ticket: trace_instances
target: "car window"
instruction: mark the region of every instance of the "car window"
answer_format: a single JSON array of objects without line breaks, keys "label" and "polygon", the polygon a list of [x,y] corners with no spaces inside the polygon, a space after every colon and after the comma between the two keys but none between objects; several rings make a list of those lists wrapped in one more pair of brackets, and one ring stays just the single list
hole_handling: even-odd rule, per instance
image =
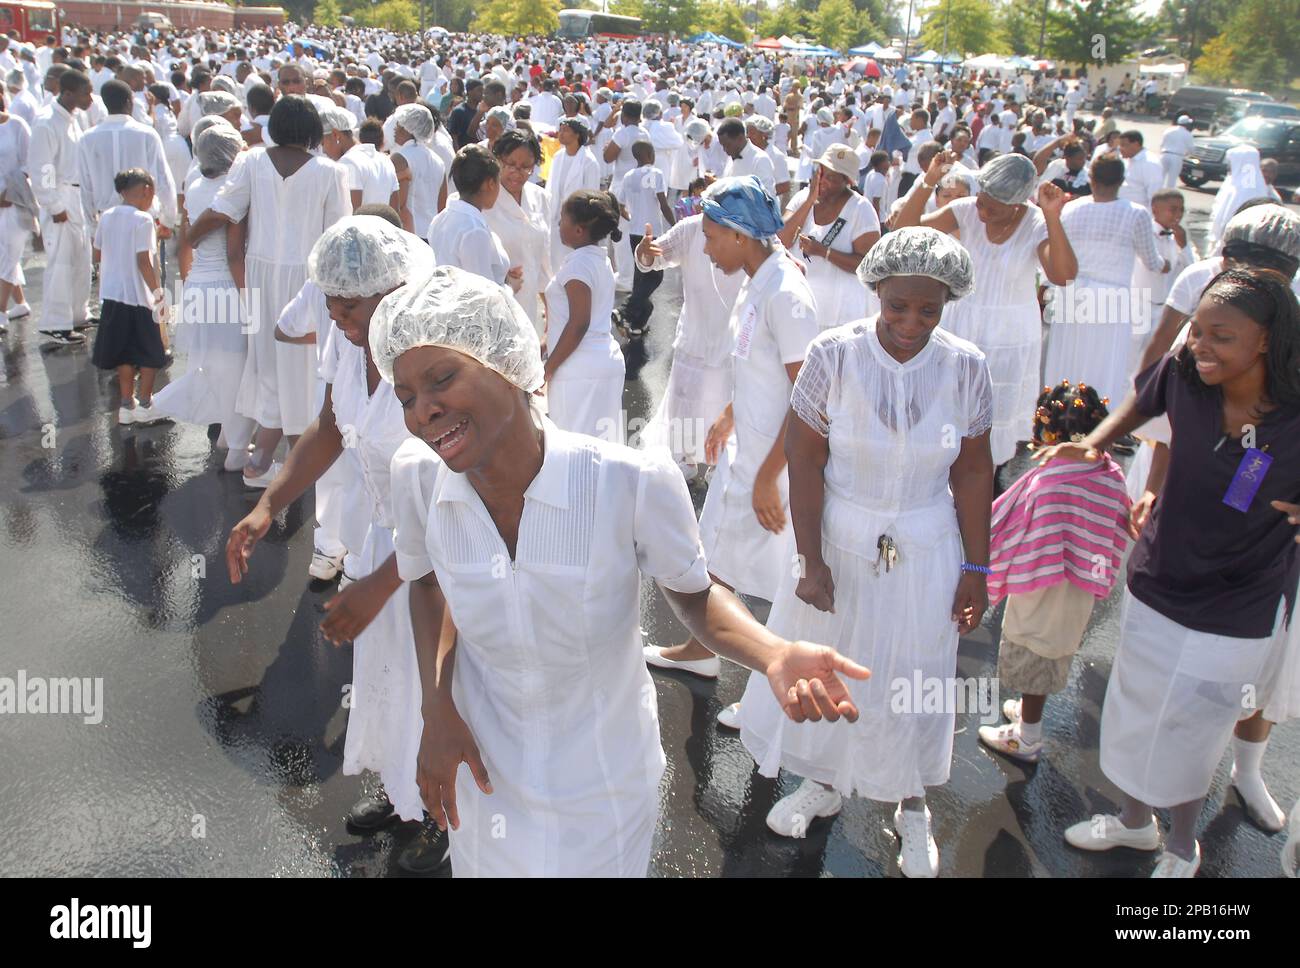
[{"label": "car window", "polygon": [[1225,135],[1243,139],[1268,147],[1275,146],[1280,143],[1286,132],[1288,126],[1276,120],[1257,116],[1249,116],[1238,121],[1224,131]]}]

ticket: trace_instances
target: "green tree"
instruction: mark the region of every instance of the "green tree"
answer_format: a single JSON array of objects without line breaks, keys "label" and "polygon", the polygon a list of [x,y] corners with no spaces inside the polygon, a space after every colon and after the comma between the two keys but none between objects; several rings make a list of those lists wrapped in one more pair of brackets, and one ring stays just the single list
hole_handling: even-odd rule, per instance
[{"label": "green tree", "polygon": [[1147,23],[1136,11],[1136,0],[1058,0],[1057,8],[1048,12],[1047,53],[1055,59],[1069,63],[1094,64],[1115,63],[1125,60],[1147,33]]},{"label": "green tree", "polygon": [[1242,0],[1224,26],[1221,34],[1206,44],[1202,55],[1195,63],[1195,71],[1217,81],[1234,81],[1253,87],[1280,87],[1300,73],[1300,0]]},{"label": "green tree", "polygon": [[699,4],[700,28],[722,35],[739,42],[747,42],[750,37],[750,31],[744,20],[740,9],[725,0],[705,0]]},{"label": "green tree", "polygon": [[772,8],[760,19],[758,33],[763,37],[793,36],[798,34],[811,32],[810,22],[811,18],[795,4],[787,0]]},{"label": "green tree", "polygon": [[995,17],[999,33],[998,43],[989,51],[1022,55],[1037,54],[1042,29],[1043,3],[1038,0],[1004,0],[998,5]]},{"label": "green tree", "polygon": [[1208,41],[1218,36],[1238,6],[1237,0],[1165,0],[1155,18],[1155,30],[1160,37],[1174,37],[1179,40],[1181,52],[1190,59],[1197,60],[1208,45]]},{"label": "green tree", "polygon": [[[932,49],[942,53],[982,53],[990,51],[996,43],[997,29],[993,10],[985,0],[940,0],[939,4],[933,8],[923,22],[919,46],[924,49]],[[945,29],[948,50],[944,52]]]},{"label": "green tree", "polygon": [[858,16],[851,0],[822,0],[813,18],[813,34],[819,43],[842,52],[851,47],[857,34]]},{"label": "green tree", "polygon": [[355,16],[359,26],[381,28],[399,32],[413,32],[419,29],[418,9],[412,0],[385,0],[371,8],[361,7],[357,9]]},{"label": "green tree", "polygon": [[491,0],[479,10],[472,24],[473,29],[484,32],[515,36],[552,33],[558,26],[558,12],[561,8],[559,0]]},{"label": "green tree", "polygon": [[318,0],[314,8],[311,22],[318,25],[333,27],[339,25],[342,11],[338,0]]}]

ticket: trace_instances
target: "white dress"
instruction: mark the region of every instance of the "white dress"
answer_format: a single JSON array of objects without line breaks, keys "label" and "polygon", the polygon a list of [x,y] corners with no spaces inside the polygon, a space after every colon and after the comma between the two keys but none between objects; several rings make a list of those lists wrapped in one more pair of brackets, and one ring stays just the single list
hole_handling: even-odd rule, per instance
[{"label": "white dress", "polygon": [[[874,317],[824,332],[812,343],[793,393],[792,408],[799,418],[830,439],[821,530],[823,555],[834,582],[834,613],[823,612],[797,599],[795,569],[787,569],[767,624],[776,635],[826,644],[873,670],[869,681],[847,683],[862,715],[856,724],[794,723],[785,718],[763,676],[752,676],[741,703],[741,738],[764,776],[776,776],[779,766],[840,790],[887,802],[925,795],[926,787],[946,783],[950,769],[954,722],[953,703],[945,702],[941,711],[896,706],[901,683],[913,697],[913,683],[951,682],[956,674],[958,629],[950,614],[964,553],[948,473],[960,450],[958,437],[974,437],[990,430],[993,396],[985,359],[976,347],[938,328],[914,359],[899,364],[880,345]],[[887,533],[899,551],[891,570],[876,569],[878,538]]]},{"label": "white dress", "polygon": [[[847,272],[822,257],[804,257],[796,239],[792,248],[806,264],[808,282],[816,296],[819,325],[826,330],[879,312],[879,300],[859,279],[856,272]],[[850,192],[849,197],[836,220],[824,225],[816,223],[814,204],[799,231],[823,243],[836,221],[843,219],[844,223],[829,245],[834,252],[852,253],[855,240],[866,234],[881,232],[879,219],[870,201],[855,192]],[[807,199],[809,190],[806,186],[796,194],[787,207],[787,220]]]},{"label": "white dress", "polygon": [[[0,210],[0,280],[20,287],[26,282],[21,263],[27,241],[35,227],[34,213],[16,203]],[[29,125],[19,116],[11,114],[6,122],[0,125],[0,190],[5,192],[7,201],[14,202],[16,193],[8,191],[11,179],[24,177],[31,135]]]},{"label": "white dress", "polygon": [[1252,145],[1243,143],[1235,145],[1226,152],[1225,157],[1229,170],[1228,175],[1217,192],[1211,210],[1211,222],[1207,239],[1207,253],[1216,254],[1227,224],[1245,202],[1257,198],[1270,197],[1269,187],[1264,182],[1261,170],[1261,157],[1258,149]]},{"label": "white dress", "polygon": [[768,532],[759,522],[751,504],[757,474],[780,434],[788,412],[791,383],[785,366],[802,361],[809,344],[818,333],[816,304],[805,277],[783,248],[778,248],[741,287],[728,327],[735,333],[733,411],[736,426],[709,487],[699,524],[711,573],[736,591],[772,601],[783,575],[791,569],[795,544],[788,511],[788,476],[784,468],[777,479],[788,523],[781,533]]},{"label": "white dress", "polygon": [[[248,354],[249,340],[242,299],[229,269],[225,229],[221,228],[207,234],[194,248],[193,262],[183,287],[177,314],[175,345],[186,354],[186,371],[155,394],[154,405],[161,413],[180,421],[203,425],[220,422],[231,449],[236,451],[251,438],[253,421],[237,412],[238,393]],[[228,176],[208,179],[200,175],[185,186],[185,210],[191,223],[212,206]]]},{"label": "white dress", "polygon": [[395,152],[405,160],[411,172],[411,180],[408,187],[407,206],[411,213],[413,227],[417,234],[425,231],[438,211],[437,205],[442,188],[446,180],[446,170],[440,158],[428,145],[412,140],[396,148]]},{"label": "white dress", "polygon": [[[422,729],[421,694],[409,605],[409,586],[405,581],[353,643],[353,677],[350,710],[345,742],[343,772],[351,776],[368,769],[379,773],[396,812],[405,820],[419,820],[425,812],[416,782],[416,762]],[[349,538],[349,547],[357,550],[357,579],[377,571],[394,551],[393,530],[395,526],[390,475],[393,457],[402,444],[411,439],[392,385],[381,379],[372,395],[367,392],[365,351],[349,342],[335,326],[322,361],[322,377],[332,385],[333,411],[346,445],[339,459],[350,464],[347,482],[358,489],[351,507],[355,512],[353,524],[364,528],[364,539]]]},{"label": "white dress", "polygon": [[655,691],[640,649],[638,590],[642,574],[684,594],[702,591],[710,585],[688,493],[680,471],[660,452],[641,451],[560,430],[546,421],[542,467],[526,491],[514,560],[468,478],[438,463],[425,443],[410,439],[393,458],[393,486],[399,571],[407,582],[435,572],[458,630],[453,688],[457,710],[469,727],[492,782],[493,794],[483,795],[463,765],[455,787],[461,826],[449,834],[455,876],[646,876],[656,826],[659,782],[666,762],[660,742]]},{"label": "white dress", "polygon": [[649,268],[653,270],[680,267],[683,293],[682,306],[672,347],[673,353],[666,391],[641,439],[644,446],[666,446],[677,460],[689,464],[705,464],[704,446],[708,431],[732,399],[734,332],[730,329],[731,312],[743,283],[744,273],[726,274],[716,268],[704,252],[703,215],[694,215],[678,221],[666,234],[656,240],[664,253]]},{"label": "white dress", "polygon": [[273,328],[282,310],[307,280],[307,256],[323,232],[341,218],[351,213],[351,202],[344,169],[324,157],[312,157],[288,178],[281,177],[264,148],[255,148],[239,155],[211,208],[236,221],[248,218],[246,280],[249,293],[249,351],[239,391],[238,410],[265,428],[281,428],[286,435],[300,435],[316,417],[316,348],[310,345],[275,342]]},{"label": "white dress", "polygon": [[559,265],[571,250],[559,240],[559,225],[563,204],[574,192],[583,189],[595,190],[600,187],[601,163],[589,146],[583,146],[572,156],[562,150],[553,157],[546,187],[551,235],[550,247],[552,264]]},{"label": "white dress", "polygon": [[1148,303],[1147,296],[1131,287],[1136,262],[1158,272],[1165,261],[1157,250],[1149,212],[1133,202],[1121,199],[1100,203],[1090,196],[1070,201],[1062,212],[1062,225],[1076,255],[1079,273],[1066,287],[1053,287],[1044,379],[1046,385],[1055,385],[1063,379],[1091,386],[1116,407],[1126,394],[1130,383],[1135,319],[1144,321]]},{"label": "white dress", "polygon": [[1030,204],[1011,238],[1000,244],[989,243],[985,228],[976,212],[976,198],[958,198],[947,206],[957,219],[961,241],[972,257],[975,285],[972,294],[946,305],[941,325],[951,333],[976,345],[986,356],[993,386],[994,410],[991,444],[994,466],[1005,463],[1015,455],[1017,441],[1029,439],[1036,402],[1040,392],[1039,377],[1042,337],[1042,325],[1035,280],[1040,263],[1036,249],[1048,236],[1042,211]]},{"label": "white dress", "polygon": [[626,372],[624,358],[611,326],[614,298],[614,274],[602,245],[586,245],[569,255],[545,291],[549,317],[546,329],[547,353],[554,352],[566,328],[569,318],[568,296],[564,286],[570,281],[582,282],[590,289],[590,323],[580,343],[553,375],[547,385],[547,402],[550,418],[560,429],[596,436],[618,443],[623,443],[622,395]]},{"label": "white dress", "polygon": [[524,183],[522,195],[522,206],[502,187],[493,207],[483,213],[485,220],[505,249],[509,265],[523,267],[522,283],[516,297],[541,337],[546,324],[540,300],[553,272],[549,252],[551,236],[546,195],[543,189],[531,183]]}]

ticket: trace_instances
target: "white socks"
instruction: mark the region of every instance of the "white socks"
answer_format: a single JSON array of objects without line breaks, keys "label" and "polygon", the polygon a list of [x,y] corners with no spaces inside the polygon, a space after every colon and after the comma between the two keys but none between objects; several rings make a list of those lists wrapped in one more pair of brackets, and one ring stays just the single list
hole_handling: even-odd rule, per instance
[{"label": "white socks", "polygon": [[1042,721],[1030,724],[1022,720],[1019,723],[1019,730],[1022,742],[1028,745],[1035,745],[1041,742],[1042,738]]},{"label": "white socks", "polygon": [[1260,742],[1250,742],[1234,736],[1233,740],[1234,762],[1231,779],[1241,795],[1251,819],[1270,832],[1281,831],[1286,823],[1286,816],[1266,788],[1260,768],[1268,740]]}]

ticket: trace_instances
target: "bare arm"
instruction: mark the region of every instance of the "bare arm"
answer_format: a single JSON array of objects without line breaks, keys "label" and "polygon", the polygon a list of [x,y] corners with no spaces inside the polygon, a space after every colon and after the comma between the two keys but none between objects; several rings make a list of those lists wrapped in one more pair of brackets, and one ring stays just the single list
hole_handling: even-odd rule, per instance
[{"label": "bare arm", "polygon": [[1167,304],[1163,308],[1160,322],[1149,338],[1143,352],[1138,369],[1139,373],[1146,370],[1172,348],[1175,339],[1185,323],[1188,317]]},{"label": "bare arm", "polygon": [[569,309],[568,319],[564,330],[554,349],[547,358],[544,369],[545,380],[549,381],[568,358],[579,346],[591,323],[591,291],[587,284],[577,280],[571,280],[564,285]]},{"label": "bare arm", "polygon": [[[989,559],[990,527],[994,474],[989,441],[990,435],[987,431],[976,437],[963,437],[957,459],[950,468],[950,480],[966,563],[987,566]],[[978,626],[987,605],[986,575],[978,572],[963,572],[959,580],[953,604],[953,618],[959,623],[959,633],[963,634]]]}]

